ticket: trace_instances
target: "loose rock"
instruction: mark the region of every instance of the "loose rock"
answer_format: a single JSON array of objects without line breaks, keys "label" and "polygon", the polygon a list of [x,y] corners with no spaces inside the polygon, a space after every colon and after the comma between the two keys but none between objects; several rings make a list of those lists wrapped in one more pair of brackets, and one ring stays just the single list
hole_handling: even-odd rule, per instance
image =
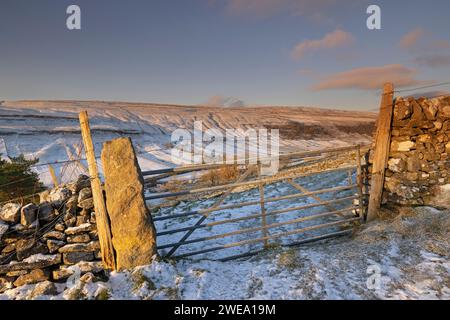
[{"label": "loose rock", "polygon": [[21,207],[19,204],[13,203],[7,203],[1,208],[0,213],[0,220],[2,220],[6,222],[14,223],[18,223],[20,219],[20,211]]},{"label": "loose rock", "polygon": [[36,221],[37,217],[37,212],[39,208],[39,207],[34,204],[31,203],[21,208],[21,224],[25,226],[29,226],[33,224]]},{"label": "loose rock", "polygon": [[32,284],[33,284],[44,281],[49,280],[49,272],[41,269],[36,269],[34,270],[33,270],[29,273],[25,275],[18,277],[16,281],[15,280],[14,285],[18,287],[23,285]]}]

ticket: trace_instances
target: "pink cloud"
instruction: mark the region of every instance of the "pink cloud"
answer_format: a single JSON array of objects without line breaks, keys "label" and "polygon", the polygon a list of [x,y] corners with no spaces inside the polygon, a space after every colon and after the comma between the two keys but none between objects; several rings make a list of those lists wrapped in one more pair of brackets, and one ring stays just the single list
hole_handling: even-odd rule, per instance
[{"label": "pink cloud", "polygon": [[332,32],[325,35],[322,39],[314,40],[307,40],[300,43],[296,45],[292,52],[292,57],[296,59],[302,59],[306,54],[323,49],[331,49],[351,45],[354,41],[354,37],[350,33],[340,30],[336,30]]},{"label": "pink cloud", "polygon": [[403,37],[402,38],[399,43],[399,46],[404,49],[410,49],[417,45],[421,38],[424,36],[425,32],[422,28],[417,28],[409,32]]},{"label": "pink cloud", "polygon": [[432,43],[433,47],[437,49],[445,49],[450,48],[450,42],[446,40],[437,40]]},{"label": "pink cloud", "polygon": [[430,81],[421,81],[416,79],[417,73],[416,69],[411,69],[399,64],[392,64],[378,67],[364,67],[355,69],[330,75],[326,77],[319,83],[313,86],[312,89],[316,91],[335,89],[356,89],[369,90],[382,88],[384,83],[389,81],[394,83],[395,87],[404,87],[413,85],[430,84]]}]

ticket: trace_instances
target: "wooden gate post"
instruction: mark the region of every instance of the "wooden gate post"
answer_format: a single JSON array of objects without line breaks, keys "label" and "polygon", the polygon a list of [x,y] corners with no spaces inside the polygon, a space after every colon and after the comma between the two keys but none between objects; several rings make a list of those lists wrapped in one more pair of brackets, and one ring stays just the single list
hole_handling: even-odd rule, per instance
[{"label": "wooden gate post", "polygon": [[91,180],[91,185],[96,216],[96,221],[102,257],[103,264],[105,268],[115,270],[115,260],[110,227],[106,208],[96,162],[95,153],[90,130],[87,111],[83,111],[79,115],[80,126],[88,164],[89,173]]},{"label": "wooden gate post", "polygon": [[381,102],[380,111],[378,119],[374,150],[372,174],[368,211],[367,216],[367,222],[376,219],[381,205],[382,195],[384,185],[385,173],[390,149],[391,131],[391,127],[393,111],[393,105],[394,87],[392,83],[386,83],[384,86]]}]

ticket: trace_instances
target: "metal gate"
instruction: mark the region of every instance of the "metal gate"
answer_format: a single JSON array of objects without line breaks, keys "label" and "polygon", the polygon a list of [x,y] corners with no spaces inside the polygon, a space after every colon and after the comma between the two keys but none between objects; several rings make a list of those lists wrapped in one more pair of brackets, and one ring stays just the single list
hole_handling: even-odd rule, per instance
[{"label": "metal gate", "polygon": [[272,176],[261,176],[260,163],[252,164],[215,164],[181,167],[143,172],[147,189],[146,200],[153,217],[157,232],[158,251],[162,257],[184,258],[195,256],[199,259],[210,259],[224,261],[253,255],[271,247],[300,245],[306,243],[350,234],[355,226],[363,222],[365,218],[365,196],[363,192],[363,167],[360,146],[348,147],[305,152],[298,152],[279,155],[280,170]]}]

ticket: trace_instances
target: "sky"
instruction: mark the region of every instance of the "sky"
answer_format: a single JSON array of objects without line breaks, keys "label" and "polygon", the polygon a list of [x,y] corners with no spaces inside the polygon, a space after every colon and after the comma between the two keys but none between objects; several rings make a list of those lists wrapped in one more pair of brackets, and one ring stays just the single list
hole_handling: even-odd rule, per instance
[{"label": "sky", "polygon": [[[398,0],[394,1],[338,0],[120,0],[0,0],[0,100],[38,99],[53,100],[102,100],[196,105],[205,104],[238,103],[244,105],[284,105],[371,110],[379,106],[379,93],[384,82],[393,81],[396,88],[418,87],[450,80],[450,2],[446,0]],[[68,5],[78,5],[81,10],[81,30],[68,30],[66,25]],[[381,30],[369,30],[366,25],[368,5],[378,5],[381,10]]]}]

